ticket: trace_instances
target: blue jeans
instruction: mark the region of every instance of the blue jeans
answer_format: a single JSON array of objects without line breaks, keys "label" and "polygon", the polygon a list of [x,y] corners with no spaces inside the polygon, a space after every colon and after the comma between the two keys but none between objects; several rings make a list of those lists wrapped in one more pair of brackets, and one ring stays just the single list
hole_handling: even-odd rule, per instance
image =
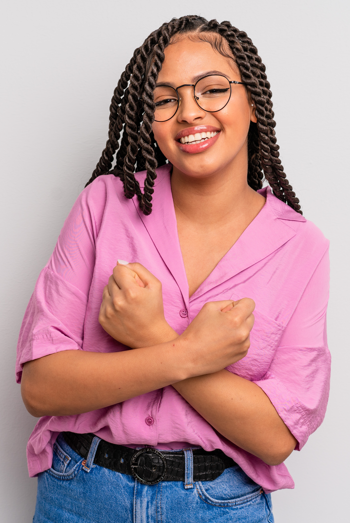
[{"label": "blue jeans", "polygon": [[216,479],[212,481],[193,482],[192,450],[185,450],[186,462],[185,481],[164,481],[152,486],[141,484],[131,476],[119,473],[93,464],[94,457],[100,440],[96,437],[93,441],[86,462],[59,436],[55,444],[52,468],[40,474],[38,478],[38,492],[34,523],[191,523],[208,522],[223,523],[228,522],[251,523],[273,523],[271,498],[236,465],[227,469]]}]

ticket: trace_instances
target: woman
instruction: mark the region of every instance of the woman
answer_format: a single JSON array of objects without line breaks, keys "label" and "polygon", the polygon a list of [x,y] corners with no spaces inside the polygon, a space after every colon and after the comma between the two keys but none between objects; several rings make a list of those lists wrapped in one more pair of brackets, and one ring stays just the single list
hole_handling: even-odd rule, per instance
[{"label": "woman", "polygon": [[[283,462],[294,449],[300,449],[324,418],[329,388],[329,356],[325,335],[325,318],[328,295],[328,243],[317,228],[303,218],[298,201],[284,173],[275,137],[271,95],[264,67],[250,39],[228,22],[207,21],[200,17],[188,16],[173,20],[151,34],[133,55],[116,88],[111,105],[109,139],[94,173],[66,221],[52,257],[39,278],[24,319],[18,347],[17,373],[27,410],[40,418],[27,446],[30,476],[38,475],[38,497],[34,521],[104,522],[115,521],[214,521],[273,522],[270,492],[294,485]],[[264,175],[270,187],[261,188]]]}]

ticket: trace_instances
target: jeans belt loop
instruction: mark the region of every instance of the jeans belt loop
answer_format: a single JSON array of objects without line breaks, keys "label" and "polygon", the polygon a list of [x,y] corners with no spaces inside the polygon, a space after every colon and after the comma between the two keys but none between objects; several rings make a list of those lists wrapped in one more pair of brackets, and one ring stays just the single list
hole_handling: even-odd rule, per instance
[{"label": "jeans belt loop", "polygon": [[192,449],[184,449],[185,463],[185,481],[184,485],[185,489],[190,489],[194,487],[193,482],[193,453]]},{"label": "jeans belt loop", "polygon": [[83,468],[86,472],[90,472],[90,471],[93,466],[93,462],[95,458],[96,452],[99,444],[101,440],[96,436],[95,436],[92,441],[87,458],[82,463]]}]

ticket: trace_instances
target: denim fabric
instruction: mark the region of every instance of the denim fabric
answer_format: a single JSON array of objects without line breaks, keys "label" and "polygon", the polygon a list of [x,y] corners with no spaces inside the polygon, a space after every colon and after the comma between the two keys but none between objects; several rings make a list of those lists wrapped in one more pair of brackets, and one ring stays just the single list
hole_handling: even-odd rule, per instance
[{"label": "denim fabric", "polygon": [[273,523],[273,519],[270,495],[266,495],[261,488],[246,475],[238,465],[225,470],[222,475],[213,481],[192,482],[192,451],[186,452],[186,465],[185,482],[161,482],[153,486],[143,485],[130,476],[122,474],[94,465],[93,460],[100,439],[95,438],[91,446],[88,458],[84,460],[70,448],[60,435],[54,446],[54,453],[52,467],[38,476],[38,492],[36,510],[33,522],[38,523],[189,523],[207,522]]}]

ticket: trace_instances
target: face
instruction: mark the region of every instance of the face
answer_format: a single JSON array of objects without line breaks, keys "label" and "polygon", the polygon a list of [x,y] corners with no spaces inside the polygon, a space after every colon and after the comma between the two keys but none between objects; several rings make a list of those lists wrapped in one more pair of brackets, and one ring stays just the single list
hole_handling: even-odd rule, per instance
[{"label": "face", "polygon": [[[257,122],[244,85],[231,84],[232,93],[231,99],[223,109],[214,113],[207,112],[200,108],[194,100],[193,87],[184,86],[179,89],[180,104],[177,113],[169,120],[165,122],[154,122],[152,127],[155,139],[163,153],[173,165],[173,175],[176,171],[192,177],[208,177],[223,172],[242,171],[245,178],[247,171],[247,137],[251,120]],[[238,68],[232,59],[226,58],[219,53],[207,42],[191,41],[188,37],[184,37],[176,43],[169,45],[165,50],[165,59],[158,77],[157,83],[168,84],[175,88],[184,84],[195,84],[195,77],[204,76],[212,71],[220,72],[230,80],[241,81]],[[214,137],[195,146],[183,145],[180,140],[185,136],[203,132],[217,133]]]}]

